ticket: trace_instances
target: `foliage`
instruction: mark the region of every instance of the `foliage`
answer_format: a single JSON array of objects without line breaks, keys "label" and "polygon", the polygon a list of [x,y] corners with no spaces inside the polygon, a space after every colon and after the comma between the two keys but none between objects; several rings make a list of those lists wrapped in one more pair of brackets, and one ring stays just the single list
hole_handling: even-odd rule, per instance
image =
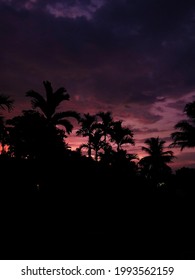
[{"label": "foliage", "polygon": [[182,150],[185,148],[191,148],[195,147],[195,100],[194,102],[188,103],[186,105],[184,109],[184,111],[188,118],[188,120],[182,120],[175,125],[175,129],[179,131],[177,131],[171,134],[172,140],[173,138],[173,144],[172,142],[171,147],[180,147],[181,151]]},{"label": "foliage", "polygon": [[167,143],[163,140],[159,139],[159,137],[156,138],[152,137],[145,140],[145,145],[146,143],[147,147],[143,146],[142,149],[144,151],[149,155],[144,157],[139,161],[140,168],[141,167],[143,173],[149,178],[158,180],[163,178],[165,174],[169,174],[171,171],[170,167],[166,164],[171,162],[174,158],[173,152],[171,150],[165,151],[163,150],[165,149],[164,144]]},{"label": "foliage", "polygon": [[130,144],[134,145],[133,134],[133,133],[129,128],[125,127],[122,126],[122,121],[117,121],[113,122],[113,125],[110,133],[111,137],[111,142],[112,142],[116,143],[117,147],[117,151],[120,151],[122,149],[122,145],[126,144]]},{"label": "foliage", "polygon": [[64,146],[64,139],[65,135],[62,131],[52,126],[48,126],[44,117],[40,113],[33,110],[26,110],[28,111],[23,111],[22,115],[13,118],[7,121],[7,123],[10,127],[9,128],[10,133],[9,144],[9,150],[12,156],[19,158],[39,158],[51,156],[54,152],[56,153],[60,149],[61,151]]},{"label": "foliage", "polygon": [[3,94],[0,94],[0,108],[4,110],[7,109],[9,111],[11,111],[13,108],[13,102],[15,101],[8,96]]},{"label": "foliage", "polygon": [[79,121],[80,117],[78,113],[74,111],[57,112],[57,110],[60,104],[64,101],[67,101],[71,98],[64,87],[62,87],[58,89],[54,92],[50,82],[48,81],[44,81],[43,84],[45,88],[46,94],[46,98],[45,98],[39,93],[33,90],[28,91],[26,94],[27,97],[31,97],[32,108],[35,109],[40,109],[41,112],[44,116],[48,124],[54,126],[59,125],[63,126],[69,135],[72,131],[73,126],[70,121],[66,119],[67,117],[70,118],[70,117],[75,119]]}]

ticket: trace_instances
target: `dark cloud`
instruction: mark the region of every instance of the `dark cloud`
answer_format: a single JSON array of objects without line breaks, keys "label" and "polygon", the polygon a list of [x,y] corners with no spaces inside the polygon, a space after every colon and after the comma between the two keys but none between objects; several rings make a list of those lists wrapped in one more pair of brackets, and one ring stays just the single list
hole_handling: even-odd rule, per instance
[{"label": "dark cloud", "polygon": [[[65,76],[72,71],[70,83],[78,84],[72,88],[77,91],[81,88],[87,94],[92,93],[105,101],[114,102],[122,98],[127,102],[154,103],[157,97],[163,94],[175,96],[181,95],[195,86],[193,77],[195,62],[192,58],[194,54],[194,21],[193,17],[194,5],[192,1],[179,2],[173,1],[138,1],[134,2],[128,1],[102,1],[101,5],[97,5],[98,1],[29,1],[1,1],[2,38],[7,48],[0,51],[6,65],[1,65],[5,69],[12,69],[18,73],[18,66],[22,75],[27,72],[30,67],[31,75],[35,72],[44,75],[53,76],[56,80],[55,73],[60,71]],[[85,7],[97,7],[90,21],[84,16],[71,18],[65,13],[60,17],[56,17],[49,12],[48,5],[61,9],[76,7],[78,11]],[[9,3],[9,8],[5,7],[5,3]]]}]

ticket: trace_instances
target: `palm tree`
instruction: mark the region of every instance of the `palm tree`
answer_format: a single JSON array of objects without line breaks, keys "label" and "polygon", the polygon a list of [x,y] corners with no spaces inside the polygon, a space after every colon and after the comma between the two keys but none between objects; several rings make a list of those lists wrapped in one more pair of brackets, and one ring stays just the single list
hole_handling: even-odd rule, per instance
[{"label": "palm tree", "polygon": [[113,120],[111,112],[100,112],[96,115],[100,117],[102,122],[98,124],[98,126],[102,131],[104,138],[104,142],[107,143],[107,134],[108,136],[111,132],[113,124],[114,123]]},{"label": "palm tree", "polygon": [[111,137],[111,142],[115,142],[117,146],[117,152],[118,152],[122,149],[122,145],[126,144],[130,144],[134,145],[133,135],[132,131],[128,128],[126,127],[122,127],[122,121],[115,121],[117,122],[113,122],[112,129],[110,133]]},{"label": "palm tree", "polygon": [[153,137],[145,140],[145,144],[147,144],[147,147],[143,146],[142,149],[144,151],[149,155],[144,157],[139,161],[139,164],[145,172],[147,177],[151,178],[152,179],[157,179],[164,173],[171,171],[169,166],[166,164],[171,162],[174,158],[172,150],[164,151],[165,146],[164,148],[165,141],[160,139],[159,138],[159,137],[155,138]]},{"label": "palm tree", "polygon": [[116,151],[114,151],[112,146],[110,144],[106,143],[106,144],[103,148],[104,152],[101,152],[99,153],[101,160],[102,163],[108,166],[108,165],[111,166],[114,160],[114,158]]},{"label": "palm tree", "polygon": [[0,108],[4,110],[5,109],[7,108],[8,110],[9,111],[13,109],[13,102],[15,102],[11,99],[10,98],[9,96],[2,94],[0,94]]},{"label": "palm tree", "polygon": [[97,126],[97,119],[96,115],[91,115],[88,113],[83,115],[85,116],[84,117],[80,119],[81,127],[76,133],[78,136],[81,135],[84,137],[88,137],[88,143],[84,145],[88,150],[88,157],[91,158],[92,144],[93,140],[94,132]]},{"label": "palm tree", "polygon": [[60,104],[64,101],[67,101],[71,98],[64,87],[61,87],[54,92],[50,82],[48,81],[43,81],[43,84],[45,88],[46,94],[46,98],[45,98],[39,93],[33,90],[28,91],[26,94],[27,97],[31,97],[33,101],[31,101],[33,109],[35,109],[39,108],[47,121],[47,125],[51,127],[58,125],[59,125],[63,126],[68,134],[72,133],[73,126],[70,121],[65,118],[70,117],[77,119],[78,121],[80,117],[78,113],[74,111],[56,112],[56,111]]},{"label": "palm tree", "polygon": [[180,147],[182,151],[184,148],[188,148],[195,147],[195,100],[194,102],[188,103],[186,105],[184,109],[184,111],[186,114],[188,118],[188,120],[183,120],[179,122],[175,125],[175,129],[179,130],[179,131],[172,133],[171,136],[173,140],[173,143],[170,145],[173,147]]},{"label": "palm tree", "polygon": [[80,151],[83,148],[87,148],[89,151],[89,149],[94,150],[95,154],[95,161],[98,161],[98,158],[101,153],[98,152],[105,147],[105,143],[102,139],[101,141],[103,135],[101,131],[101,129],[100,131],[99,129],[95,131],[94,134],[91,135],[90,140],[90,145],[89,147],[89,143],[85,144],[82,144],[80,147]]},{"label": "palm tree", "polygon": [[9,150],[11,154],[15,157],[20,158],[39,159],[43,159],[49,155],[51,157],[55,155],[63,155],[63,152],[68,148],[64,141],[65,134],[64,130],[60,130],[55,127],[51,130],[48,130],[45,117],[37,111],[33,110],[24,110],[21,115],[13,117],[13,118],[6,121],[9,126]]}]

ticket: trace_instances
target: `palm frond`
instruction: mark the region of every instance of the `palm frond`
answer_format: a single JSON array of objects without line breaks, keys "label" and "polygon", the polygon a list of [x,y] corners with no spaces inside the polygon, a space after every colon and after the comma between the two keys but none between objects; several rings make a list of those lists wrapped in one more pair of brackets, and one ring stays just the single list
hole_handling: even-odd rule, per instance
[{"label": "palm frond", "polygon": [[89,145],[87,144],[81,144],[79,147],[79,151],[80,151],[84,148],[88,149],[89,147]]},{"label": "palm frond", "polygon": [[172,155],[164,155],[162,158],[162,162],[166,163],[170,163],[174,161],[172,160],[176,157]]},{"label": "palm frond", "polygon": [[67,90],[63,87],[61,87],[53,93],[53,97],[52,100],[53,104],[55,107],[56,109],[62,101],[68,101],[70,100],[70,96],[67,92]]},{"label": "palm frond", "polygon": [[90,137],[94,136],[93,135],[93,133],[86,128],[80,128],[76,133],[77,136]]},{"label": "palm frond", "polygon": [[30,97],[32,98],[31,102],[32,106],[33,109],[40,108],[46,117],[47,115],[47,103],[43,96],[37,92],[33,90],[31,90],[26,93],[26,97]]},{"label": "palm frond", "polygon": [[140,158],[139,165],[144,166],[145,165],[149,165],[151,161],[151,156],[147,156],[143,157],[141,160]]},{"label": "palm frond", "polygon": [[55,96],[58,95],[56,96],[61,95],[63,96],[63,95],[67,97],[70,95],[68,94],[66,89],[63,87],[61,87],[57,89],[54,93]]},{"label": "palm frond", "polygon": [[77,131],[77,135],[82,135],[84,137],[93,135],[93,131],[97,128],[93,125],[96,123],[96,115],[91,115],[88,113],[83,115],[85,116],[81,118],[80,117],[79,123],[81,124],[81,128]]},{"label": "palm frond", "polygon": [[160,154],[164,157],[165,156],[169,156],[174,157],[173,154],[174,154],[173,151],[169,150],[164,152],[163,152]]},{"label": "palm frond", "polygon": [[110,111],[106,112],[102,112],[102,111],[98,113],[97,116],[99,116],[104,124],[108,124],[112,122],[113,122],[112,113]]},{"label": "palm frond", "polygon": [[193,102],[187,103],[184,109],[184,111],[186,114],[188,118],[188,120],[182,120],[177,123],[174,127],[175,129],[180,130],[171,134],[171,138],[173,139],[173,143],[171,143],[170,147],[180,147],[181,151],[182,150],[185,148],[190,148],[195,147],[195,102],[194,100]]},{"label": "palm frond", "polygon": [[140,148],[143,150],[141,151],[144,151],[149,154],[153,153],[152,152],[150,148],[144,146]]},{"label": "palm frond", "polygon": [[173,128],[178,129],[181,131],[187,131],[193,128],[193,127],[188,121],[184,120],[183,120],[179,122],[175,125],[175,127]]},{"label": "palm frond", "polygon": [[78,122],[80,119],[80,114],[75,111],[64,111],[66,112],[62,112],[54,113],[56,114],[52,116],[52,121],[53,119],[55,123],[55,120],[66,118],[68,117],[68,118],[70,117],[76,119]]},{"label": "palm frond", "polygon": [[50,82],[48,81],[43,81],[43,84],[45,88],[46,94],[46,95],[48,102],[52,101],[53,91],[53,89]]},{"label": "palm frond", "polygon": [[97,120],[96,115],[91,115],[88,113],[83,115],[85,116],[80,119],[80,124],[81,122],[82,126],[89,127]]},{"label": "palm frond", "polygon": [[187,103],[184,109],[184,111],[187,115],[189,118],[195,119],[195,101],[189,103]]},{"label": "palm frond", "polygon": [[182,151],[185,148],[190,148],[195,147],[195,128],[194,131],[188,132],[175,132],[171,134],[172,140],[173,138],[173,143],[171,143],[170,147],[179,147]]},{"label": "palm frond", "polygon": [[128,128],[126,127],[122,127],[122,121],[115,121],[117,122],[113,122],[112,130],[110,132],[111,138],[111,142],[114,142],[118,144],[119,145],[128,144],[134,144],[133,136],[133,132]]},{"label": "palm frond", "polygon": [[76,135],[79,136],[81,135],[85,137],[85,136],[89,136],[87,135],[89,134],[85,135],[86,133],[86,129],[82,128],[80,128],[80,129],[76,131]]},{"label": "palm frond", "polygon": [[9,97],[9,96],[2,94],[0,94],[0,108],[4,110],[7,108],[9,112],[10,111],[14,108],[13,107],[14,100]]},{"label": "palm frond", "polygon": [[[167,167],[166,163],[170,163],[175,158],[172,151],[170,150],[164,151],[164,145],[166,142],[158,137],[156,138],[152,137],[145,140],[145,144],[149,145],[147,146],[149,147],[142,147],[142,150],[146,152],[149,156],[146,156],[142,158],[139,162],[139,166],[140,164],[142,167],[151,169],[156,170],[157,173],[161,171],[160,170],[164,169],[163,170],[167,168]],[[154,175],[155,176],[158,174]]]},{"label": "palm frond", "polygon": [[53,104],[55,107],[56,109],[60,104],[61,102],[65,101],[69,101],[70,97],[68,93],[63,95],[58,95],[54,96],[53,100]]},{"label": "palm frond", "polygon": [[61,125],[65,128],[67,133],[70,134],[72,132],[73,126],[69,120],[63,119],[58,120],[58,123],[55,124]]},{"label": "palm frond", "polygon": [[134,145],[135,143],[131,135],[133,134],[130,135],[125,135],[121,141],[121,145],[124,144],[130,144]]}]

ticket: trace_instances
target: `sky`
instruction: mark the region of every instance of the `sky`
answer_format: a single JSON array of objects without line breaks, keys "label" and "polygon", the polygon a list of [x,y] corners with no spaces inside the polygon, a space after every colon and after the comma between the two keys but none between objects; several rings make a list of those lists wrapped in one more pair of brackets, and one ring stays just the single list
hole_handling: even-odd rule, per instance
[{"label": "sky", "polygon": [[[75,110],[81,113],[96,113],[100,111],[112,111],[115,120],[120,120],[134,132],[135,145],[129,148],[130,152],[137,153],[140,158],[145,155],[141,150],[146,138],[159,137],[166,141],[166,148],[171,142],[170,134],[175,131],[173,126],[179,121],[186,118],[183,112],[185,104],[195,100],[195,0],[189,0],[94,0],[0,0],[0,92],[12,96],[15,101],[15,109],[8,117],[20,114],[23,109],[30,109],[30,100],[24,95],[28,90],[32,89],[44,94],[43,81],[46,80],[50,81],[54,89],[64,86],[70,94],[71,100],[61,105],[61,110]],[[173,148],[176,158],[172,167],[176,169],[184,166],[195,167],[195,149],[187,149],[181,150]],[[76,125],[72,134],[66,139],[73,150],[87,139],[75,137]]]}]

